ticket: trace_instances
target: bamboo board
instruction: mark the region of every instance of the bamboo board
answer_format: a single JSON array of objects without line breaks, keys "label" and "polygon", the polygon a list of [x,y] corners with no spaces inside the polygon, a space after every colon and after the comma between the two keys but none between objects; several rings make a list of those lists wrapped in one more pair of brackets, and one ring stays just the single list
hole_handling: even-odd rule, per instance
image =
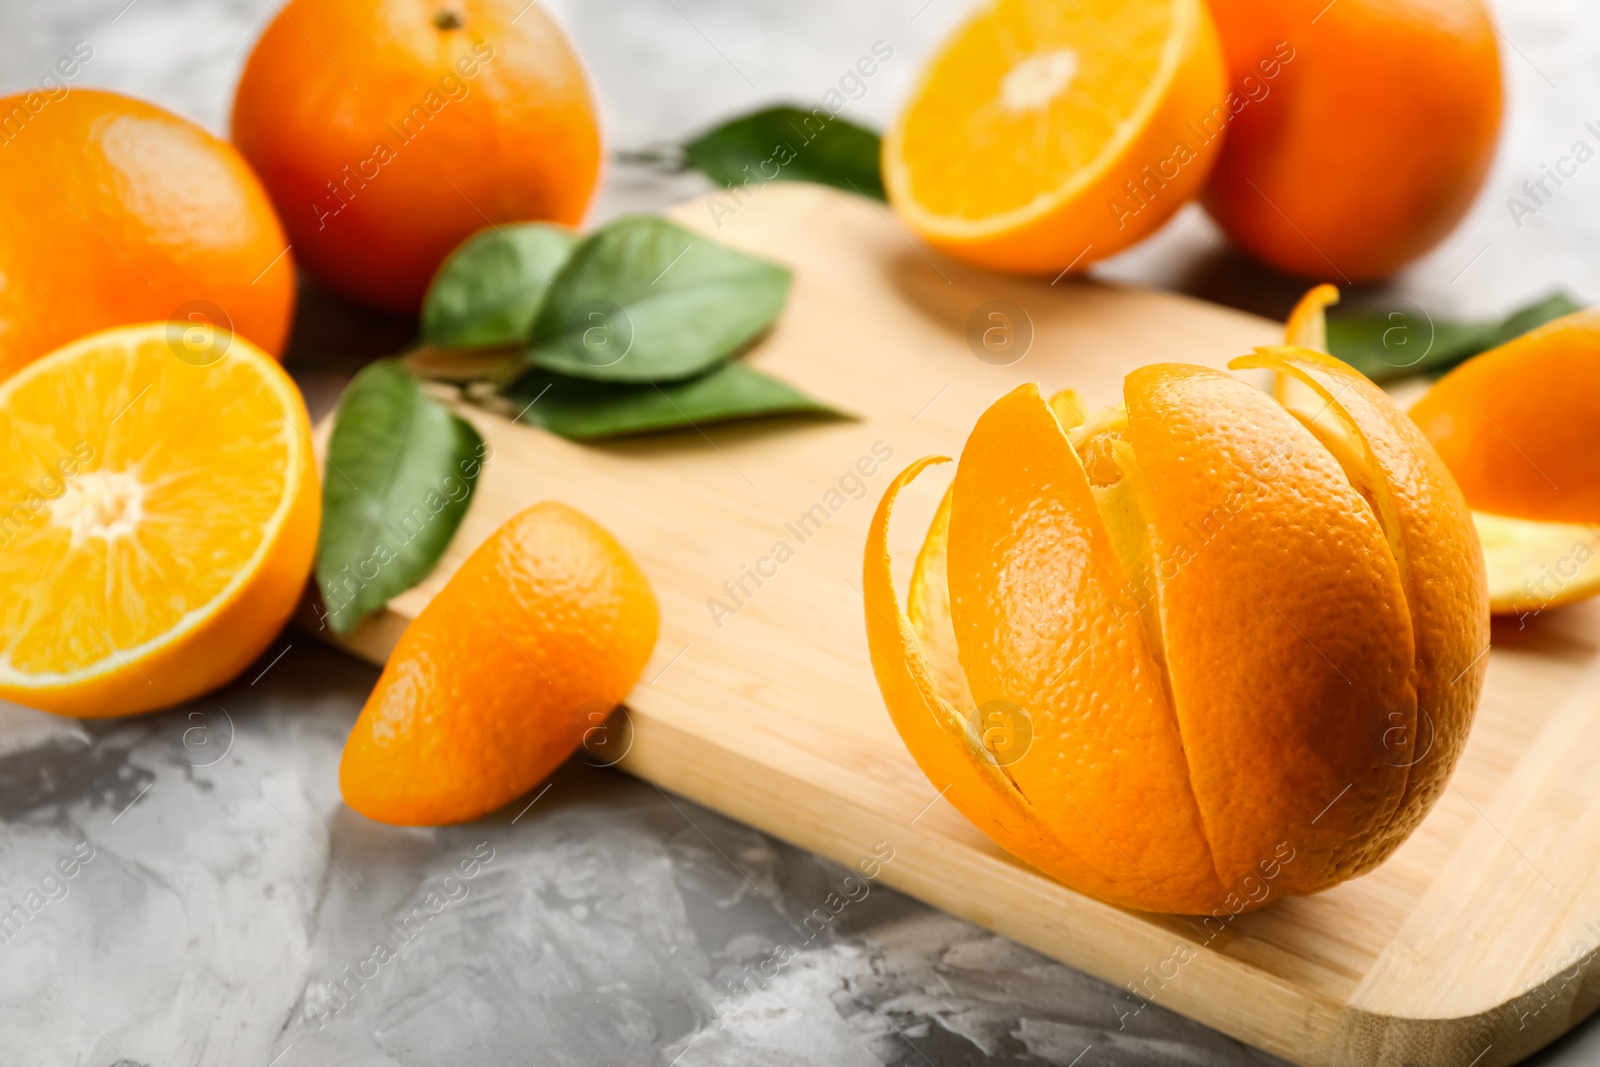
[{"label": "bamboo board", "polygon": [[[813,395],[863,416],[859,422],[784,422],[726,426],[594,447],[575,444],[465,408],[495,450],[462,528],[437,572],[351,636],[348,647],[376,663],[471,549],[512,513],[540,499],[562,499],[595,517],[632,550],[650,576],[663,607],[663,632],[653,660],[628,702],[633,734],[622,769],[852,867],[886,841],[894,853],[879,877],[908,893],[1260,1047],[1301,1064],[1415,1063],[1484,1067],[1513,1062],[1564,1032],[1600,1004],[1595,953],[1600,937],[1600,797],[1592,769],[1600,766],[1600,613],[1586,607],[1496,627],[1486,689],[1472,738],[1450,789],[1419,831],[1377,872],[1312,898],[1283,900],[1207,938],[1191,920],[1124,912],[1068,891],[1000,851],[953,810],[912,762],[885,713],[867,658],[859,587],[863,538],[876,501],[895,472],[924,453],[956,454],[978,414],[1003,392],[1026,380],[1079,389],[1094,404],[1118,400],[1123,373],[1144,363],[1170,359],[1214,366],[1282,335],[1278,324],[1176,296],[1070,280],[1051,285],[976,272],[917,249],[882,206],[813,186],[767,185],[718,228],[703,201],[678,208],[679,220],[795,268],[792,297],[778,327],[748,358]],[[977,358],[967,336],[976,310],[996,299],[1024,309],[1035,334],[1025,357],[1005,367]],[[894,537],[902,561],[913,555],[940,488],[932,484],[902,499]]]}]

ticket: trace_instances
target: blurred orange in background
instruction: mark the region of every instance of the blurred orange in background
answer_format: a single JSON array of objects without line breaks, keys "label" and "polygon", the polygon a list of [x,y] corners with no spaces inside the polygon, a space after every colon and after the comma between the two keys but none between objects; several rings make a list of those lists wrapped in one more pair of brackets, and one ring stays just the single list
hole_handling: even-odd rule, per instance
[{"label": "blurred orange in background", "polygon": [[1233,116],[1223,150],[1203,197],[1206,208],[1235,242],[1264,262],[1290,273],[1348,283],[1385,276],[1426,252],[1449,232],[1469,208],[1492,162],[1500,127],[1503,90],[1494,27],[1473,0],[1209,0],[1229,63]]},{"label": "blurred orange in background", "polygon": [[594,105],[580,61],[563,33],[541,9],[522,0],[392,0],[381,4],[336,0],[291,0],[268,27],[247,62],[234,102],[232,130],[235,143],[256,169],[282,215],[304,268],[330,289],[358,301],[400,312],[415,312],[436,267],[464,238],[492,223],[530,219],[576,225],[585,212],[597,180],[601,150]]},{"label": "blurred orange in background", "polygon": [[981,7],[929,60],[907,104],[883,141],[883,173],[890,200],[905,222],[929,243],[958,258],[1000,270],[1052,274],[1089,265],[1149,235],[1197,194],[1221,147],[1226,124],[1223,59],[1215,30],[1202,0],[1091,0],[1063,5],[1043,0],[1003,0]]},{"label": "blurred orange in background", "polygon": [[0,378],[74,339],[103,328],[159,320],[206,321],[238,333],[272,356],[281,356],[292,320],[295,296],[293,258],[266,194],[237,152],[193,123],[153,105],[110,92],[78,88],[53,99],[38,92],[0,98],[0,202],[10,206],[0,236]]}]

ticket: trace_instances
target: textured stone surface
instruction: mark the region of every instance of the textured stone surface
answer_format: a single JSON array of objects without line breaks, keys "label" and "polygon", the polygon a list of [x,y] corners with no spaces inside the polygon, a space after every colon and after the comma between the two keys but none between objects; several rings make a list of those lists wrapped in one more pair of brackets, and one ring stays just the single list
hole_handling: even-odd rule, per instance
[{"label": "textured stone surface", "polygon": [[339,747],[376,672],[295,634],[233,686],[184,708],[133,720],[82,724],[15,709],[0,717],[0,900],[24,905],[31,890],[45,902],[0,948],[0,1051],[0,1062],[39,1064],[346,1064],[430,1067],[437,1064],[712,1065],[1049,1064],[1162,1062],[1207,1065],[1270,1061],[1199,1025],[1152,1007],[1117,1026],[1130,1004],[1104,984],[874,884],[844,881],[849,872],[619,773],[573,762],[527,798],[475,824],[431,831],[379,826],[344,808],[335,785]]},{"label": "textured stone surface", "polygon": [[[1235,1064],[1270,1061],[1203,1027],[1153,1007],[1117,1026],[1126,1003],[1111,987],[877,886],[821,926],[804,921],[840,887],[845,870],[618,773],[571,764],[535,794],[476,824],[436,831],[379,827],[343,808],[335,784],[339,747],[376,673],[291,631],[233,687],[181,709],[128,722],[84,723],[0,708],[0,903],[38,902],[34,918],[0,945],[0,1063],[108,1065],[520,1064],[765,1065]],[[964,0],[786,3],[781,0],[566,0],[554,6],[594,70],[612,146],[636,149],[671,140],[762,100],[817,100],[876,39],[896,50],[851,111],[873,124],[887,119],[929,46],[964,12]],[[1561,284],[1587,299],[1600,295],[1600,261],[1591,254],[1600,207],[1600,165],[1581,172],[1519,229],[1504,201],[1600,119],[1600,24],[1581,0],[1500,3],[1512,111],[1502,155],[1472,217],[1440,249],[1367,301],[1486,316]],[[268,0],[0,0],[0,92],[29,87],[80,39],[95,50],[75,84],[110,86],[149,97],[224,133],[232,86],[250,42],[276,6]],[[1301,288],[1228,252],[1202,214],[1190,208],[1154,240],[1099,268],[1101,275],[1167,286],[1280,316]],[[405,341],[405,327],[307,294],[293,362],[315,405],[328,402],[352,358],[389,352]],[[698,178],[613,165],[594,217],[657,207],[707,190]],[[1591,1062],[1600,1049],[1600,1029],[1590,1024],[1540,1059],[1553,1065]],[[761,989],[744,976],[786,945],[794,957]]]}]

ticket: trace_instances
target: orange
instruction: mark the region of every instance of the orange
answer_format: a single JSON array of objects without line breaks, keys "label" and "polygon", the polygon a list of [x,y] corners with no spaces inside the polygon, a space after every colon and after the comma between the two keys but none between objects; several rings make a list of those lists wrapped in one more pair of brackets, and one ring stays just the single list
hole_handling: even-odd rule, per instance
[{"label": "orange", "polygon": [[306,410],[296,387],[277,363],[247,341],[205,326],[156,323],[112,329],[75,342],[30,364],[0,385],[0,659],[0,698],[69,716],[102,717],[145,711],[190,699],[231,679],[266,648],[296,606],[311,567],[320,518],[320,495]]},{"label": "orange", "polygon": [[1491,596],[1495,611],[1536,611],[1600,593],[1600,423],[1600,312],[1588,310],[1560,318],[1460,365],[1434,384],[1410,412],[1448,465],[1473,509],[1488,556]]},{"label": "orange", "polygon": [[1498,137],[1503,102],[1496,32],[1476,0],[1209,0],[1229,63],[1232,123],[1202,202],[1233,241],[1264,262],[1290,273],[1353,282],[1386,276],[1435,246],[1467,211],[1490,166]]},{"label": "orange", "polygon": [[1286,895],[1309,894],[1373,868],[1411,832],[1440,794],[1463,746],[1482,681],[1487,628],[1481,557],[1464,500],[1425,438],[1377,388],[1340,362],[1299,347],[1277,347],[1234,362],[1292,376],[1318,404],[1294,410],[1227,373],[1173,363],[1146,367],[1126,377],[1123,406],[1088,417],[1072,393],[1045,400],[1028,384],[996,402],[975,426],[913,572],[909,613],[898,605],[886,539],[895,495],[936,456],[903,472],[882,500],[869,535],[864,574],[871,659],[894,723],[933,785],[1001,846],[1071,887],[1122,907],[1227,917]]},{"label": "orange", "polygon": [[1499,347],[1464,362],[1435,383],[1410,412],[1454,474],[1469,503],[1478,510],[1562,523],[1600,523],[1600,311],[1585,310],[1553,321]]},{"label": "orange", "polygon": [[296,301],[293,256],[264,191],[236,151],[189,121],[142,101],[98,90],[20,93],[0,100],[0,203],[8,204],[0,238],[0,378],[87,332],[155,320],[208,321],[245,337],[274,357],[283,353]]},{"label": "orange", "polygon": [[541,8],[520,0],[290,0],[268,26],[247,61],[233,106],[233,140],[256,168],[278,208],[305,268],[327,287],[352,299],[400,312],[416,311],[434,270],[464,238],[492,223],[543,219],[573,226],[581,220],[596,182],[601,153],[595,111],[582,67],[568,40]]},{"label": "orange", "polygon": [[[1468,501],[1484,557],[1489,608],[1493,613],[1533,613],[1600,594],[1600,446],[1594,428],[1600,421],[1595,390],[1600,380],[1600,313],[1584,311],[1559,319],[1466,362],[1445,376],[1412,408],[1411,415],[1435,447]],[[1309,291],[1294,308],[1287,326],[1287,342],[1326,352],[1325,308],[1339,299],[1335,287],[1323,284]],[[1316,404],[1303,385],[1279,374],[1276,393],[1288,403]]]},{"label": "orange", "polygon": [[545,501],[515,515],[479,546],[402,634],[346,743],[339,774],[344,798],[351,808],[377,821],[402,825],[435,825],[469,820],[508,803],[555,770],[633,687],[655,647],[659,612],[647,579],[624,548],[591,519],[563,504]]},{"label": "orange", "polygon": [[882,165],[889,199],[910,229],[952,256],[1001,270],[1056,273],[1107,257],[1152,232],[1198,192],[1219,150],[1226,121],[1223,58],[1203,0],[1091,0],[1063,5],[1043,0],[997,0],[984,6],[946,41],[928,65],[882,145]]}]

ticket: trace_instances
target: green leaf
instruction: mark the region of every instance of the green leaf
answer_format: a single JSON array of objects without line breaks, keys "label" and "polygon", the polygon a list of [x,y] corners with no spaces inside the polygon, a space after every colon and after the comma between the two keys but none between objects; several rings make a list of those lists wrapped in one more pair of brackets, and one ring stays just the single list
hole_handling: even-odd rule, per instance
[{"label": "green leaf", "polygon": [[794,106],[777,106],[743,116],[698,136],[684,145],[685,162],[721,185],[758,185],[771,180],[811,181],[846,189],[880,200],[886,199],[880,168],[880,138],[876,133],[818,108],[810,112]]},{"label": "green leaf", "polygon": [[343,635],[394,596],[416,584],[430,572],[451,539],[468,506],[486,451],[483,440],[467,422],[423,395],[419,383],[389,359],[365,367],[343,392],[329,440],[323,486],[323,515],[317,555],[317,580],[333,631]]},{"label": "green leaf", "polygon": [[460,348],[522,344],[528,339],[549,287],[577,242],[576,236],[564,228],[541,223],[521,223],[484,229],[466,240],[447,257],[431,283],[422,306],[420,328],[422,343],[440,348]]},{"label": "green leaf", "polygon": [[725,364],[689,381],[641,385],[603,383],[539,371],[526,375],[507,394],[521,410],[520,421],[543,427],[568,439],[593,440],[678,429],[737,419],[784,414],[840,417],[840,412],[802,394],[785,383],[736,362]]},{"label": "green leaf", "polygon": [[1327,337],[1330,352],[1380,384],[1416,374],[1442,372],[1471,357],[1511,340],[1547,322],[1583,308],[1568,295],[1557,292],[1523,308],[1501,321],[1473,323],[1445,320],[1400,311],[1328,316]]},{"label": "green leaf", "polygon": [[1497,335],[1494,339],[1492,347],[1508,342],[1557,318],[1583,310],[1584,306],[1564,292],[1556,292],[1515,312],[1500,323]]},{"label": "green leaf", "polygon": [[528,360],[541,369],[596,380],[640,383],[683,379],[699,375],[740,348],[772,323],[786,302],[790,276],[788,269],[728,248],[667,220],[649,215],[620,218],[581,241],[549,290],[535,328]]}]

